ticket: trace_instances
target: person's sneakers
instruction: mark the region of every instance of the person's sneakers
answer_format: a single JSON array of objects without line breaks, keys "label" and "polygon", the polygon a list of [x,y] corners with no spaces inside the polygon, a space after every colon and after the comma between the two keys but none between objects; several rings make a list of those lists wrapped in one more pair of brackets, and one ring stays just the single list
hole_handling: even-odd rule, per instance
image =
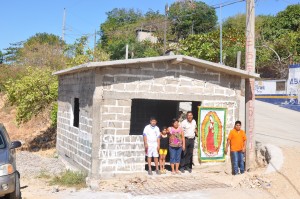
[{"label": "person's sneakers", "polygon": [[181,168],[180,171],[181,173],[185,173],[185,172],[184,168]]},{"label": "person's sneakers", "polygon": [[153,175],[152,170],[148,170],[148,175]]},{"label": "person's sneakers", "polygon": [[161,174],[159,170],[156,170],[156,174],[159,175]]},{"label": "person's sneakers", "polygon": [[190,173],[192,173],[192,169],[191,168],[187,168],[187,171]]}]

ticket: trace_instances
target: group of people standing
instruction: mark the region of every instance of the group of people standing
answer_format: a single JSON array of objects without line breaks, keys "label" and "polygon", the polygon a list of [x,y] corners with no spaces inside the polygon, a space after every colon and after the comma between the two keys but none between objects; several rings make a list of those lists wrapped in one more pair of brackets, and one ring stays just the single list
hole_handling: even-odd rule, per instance
[{"label": "group of people standing", "polygon": [[[192,171],[192,161],[195,137],[198,137],[197,126],[196,122],[193,118],[193,114],[190,110],[186,115],[186,119],[181,122],[177,119],[173,119],[171,127],[163,127],[161,132],[156,125],[157,121],[155,117],[150,118],[150,124],[145,127],[143,133],[144,139],[145,151],[147,156],[148,166],[148,174],[152,176],[151,162],[153,156],[154,160],[156,169],[156,174],[166,174],[165,166],[166,154],[170,153],[171,174],[180,174],[180,172],[184,173],[186,169],[190,174]],[[158,156],[160,165],[158,167]]]},{"label": "group of people standing", "polygon": [[[161,133],[157,125],[156,127],[157,122],[156,118],[152,117],[150,119],[150,123],[145,127],[143,132],[145,151],[148,163],[148,175],[153,175],[151,166],[152,158],[154,159],[156,170],[155,169],[156,174],[166,174],[165,163],[167,154],[170,153],[170,158],[171,174],[175,175],[176,174],[184,173],[185,171],[192,172],[192,162],[195,137],[198,136],[197,126],[196,122],[193,118],[193,112],[188,111],[185,119],[181,122],[177,119],[173,119],[171,127],[163,127]],[[224,151],[226,155],[229,147],[230,147],[230,154],[231,158],[233,175],[241,174],[244,173],[244,155],[246,148],[246,137],[245,133],[241,128],[241,121],[236,121],[233,129],[231,130],[227,139],[227,143]]]}]

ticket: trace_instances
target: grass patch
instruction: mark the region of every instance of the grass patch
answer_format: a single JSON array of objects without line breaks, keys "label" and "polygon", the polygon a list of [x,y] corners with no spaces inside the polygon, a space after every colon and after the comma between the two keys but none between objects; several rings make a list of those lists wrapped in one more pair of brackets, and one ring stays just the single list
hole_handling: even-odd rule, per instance
[{"label": "grass patch", "polygon": [[81,172],[66,170],[66,171],[60,174],[60,176],[55,176],[50,182],[51,185],[59,185],[68,187],[72,187],[81,188],[86,187],[86,183],[85,180],[87,176],[87,175]]},{"label": "grass patch", "polygon": [[42,179],[50,179],[51,177],[51,175],[45,170],[41,170],[38,176],[37,177],[37,178]]}]

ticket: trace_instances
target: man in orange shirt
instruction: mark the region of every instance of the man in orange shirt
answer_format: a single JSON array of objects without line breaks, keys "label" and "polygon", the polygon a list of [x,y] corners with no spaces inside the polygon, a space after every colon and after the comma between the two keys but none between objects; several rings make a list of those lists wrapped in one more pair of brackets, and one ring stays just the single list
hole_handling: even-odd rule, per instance
[{"label": "man in orange shirt", "polygon": [[225,150],[225,154],[227,154],[228,147],[230,146],[230,153],[232,165],[233,173],[233,175],[237,175],[239,173],[238,170],[240,170],[240,173],[243,174],[245,169],[244,168],[244,155],[246,148],[246,136],[244,131],[242,130],[241,129],[241,123],[240,121],[236,121],[235,124],[234,129],[231,130],[228,137],[227,142],[227,144]]}]

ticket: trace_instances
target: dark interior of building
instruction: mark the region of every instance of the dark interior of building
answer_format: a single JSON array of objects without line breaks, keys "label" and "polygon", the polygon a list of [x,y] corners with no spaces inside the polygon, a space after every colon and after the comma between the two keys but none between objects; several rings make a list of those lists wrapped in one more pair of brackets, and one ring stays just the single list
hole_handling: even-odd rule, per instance
[{"label": "dark interior of building", "polygon": [[[163,126],[169,127],[173,118],[177,118],[179,114],[180,108],[180,104],[183,101],[167,100],[159,100],[137,99],[133,99],[132,101],[131,114],[131,118],[130,135],[142,135],[144,127],[149,123],[150,117],[155,117],[158,121],[157,125],[161,130]],[[198,108],[201,104],[201,102],[190,102],[191,106],[190,106],[189,110],[184,110],[183,112],[189,111],[193,111],[194,118],[197,122],[198,116]]]}]

